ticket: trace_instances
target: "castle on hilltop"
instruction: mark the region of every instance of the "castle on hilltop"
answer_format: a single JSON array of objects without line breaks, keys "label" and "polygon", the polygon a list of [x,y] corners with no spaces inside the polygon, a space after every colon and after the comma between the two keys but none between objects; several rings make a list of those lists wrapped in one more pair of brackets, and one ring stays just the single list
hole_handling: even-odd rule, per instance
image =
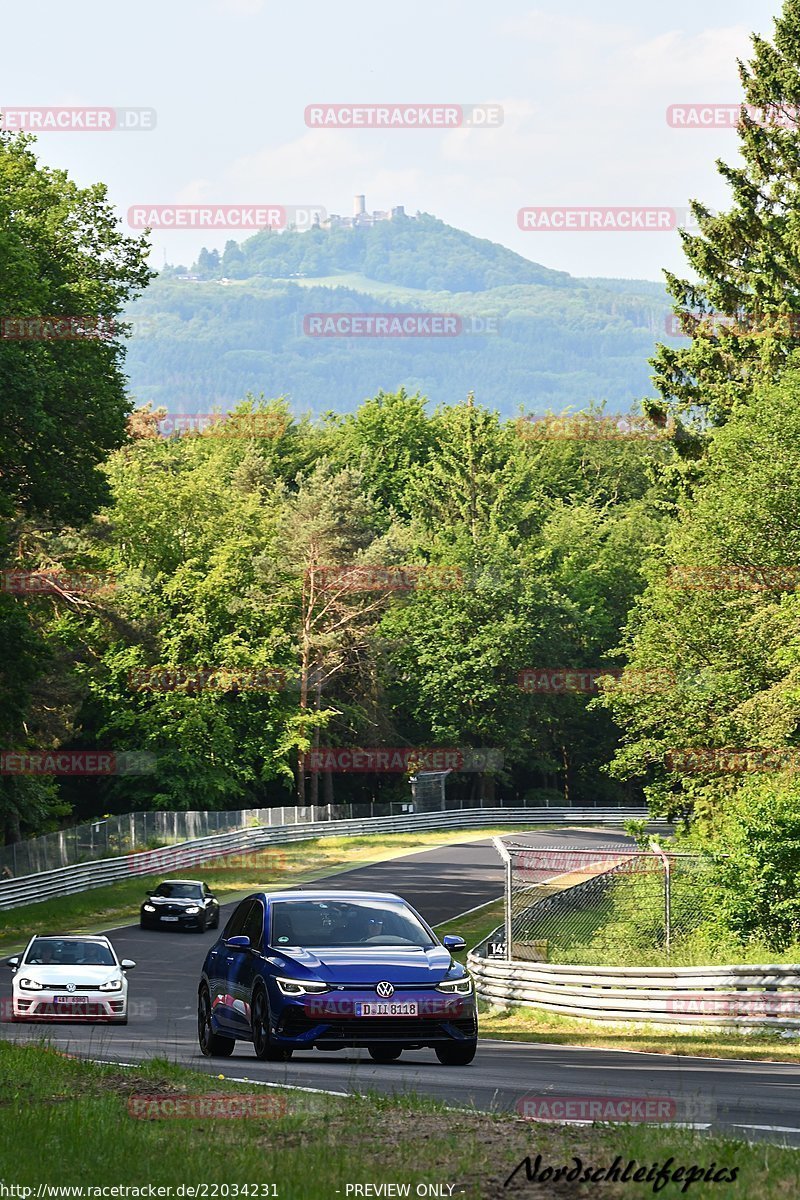
[{"label": "castle on hilltop", "polygon": [[346,217],[336,214],[332,214],[322,221],[317,223],[324,229],[341,228],[368,227],[383,221],[402,219],[417,219],[413,217],[408,217],[402,205],[395,206],[390,211],[374,210],[370,213],[366,211],[365,195],[355,195],[354,200],[354,209],[352,217]]}]

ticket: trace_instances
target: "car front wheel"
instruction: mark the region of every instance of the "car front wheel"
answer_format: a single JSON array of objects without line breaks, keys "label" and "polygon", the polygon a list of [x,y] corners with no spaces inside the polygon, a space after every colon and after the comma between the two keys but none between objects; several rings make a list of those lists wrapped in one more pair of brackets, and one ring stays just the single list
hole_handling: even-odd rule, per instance
[{"label": "car front wheel", "polygon": [[475,1056],[477,1048],[477,1039],[471,1039],[468,1041],[445,1044],[435,1047],[435,1052],[440,1064],[448,1066],[465,1066],[472,1062]]},{"label": "car front wheel", "polygon": [[275,1044],[270,1032],[270,1016],[268,998],[263,988],[259,988],[253,999],[251,1020],[253,1040],[256,1056],[263,1061],[286,1061],[292,1057],[292,1050]]},{"label": "car front wheel", "polygon": [[199,993],[198,1004],[198,1040],[202,1054],[207,1057],[227,1057],[231,1055],[235,1046],[235,1039],[224,1036],[213,1032],[211,1021],[211,1007],[209,995],[207,988],[203,987]]}]

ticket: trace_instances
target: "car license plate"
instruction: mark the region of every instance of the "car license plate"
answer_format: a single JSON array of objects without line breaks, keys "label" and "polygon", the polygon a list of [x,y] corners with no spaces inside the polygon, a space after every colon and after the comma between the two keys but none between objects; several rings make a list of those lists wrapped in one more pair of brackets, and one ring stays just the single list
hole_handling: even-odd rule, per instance
[{"label": "car license plate", "polygon": [[66,996],[58,996],[54,997],[56,1005],[67,1005],[74,1006],[87,1005],[89,1002],[89,996],[69,995]]},{"label": "car license plate", "polygon": [[177,923],[180,919],[176,916],[161,916],[159,920],[166,922],[172,922]]},{"label": "car license plate", "polygon": [[386,1002],[357,1002],[355,1006],[355,1015],[362,1017],[391,1017],[418,1016],[418,1002],[394,1002],[388,1001]]}]

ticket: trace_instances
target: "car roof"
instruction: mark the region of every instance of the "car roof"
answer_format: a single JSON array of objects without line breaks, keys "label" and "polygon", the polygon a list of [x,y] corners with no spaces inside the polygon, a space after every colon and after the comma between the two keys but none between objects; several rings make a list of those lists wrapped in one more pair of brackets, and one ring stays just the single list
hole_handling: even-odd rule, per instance
[{"label": "car roof", "polygon": [[291,891],[265,893],[270,902],[278,900],[317,900],[336,901],[359,900],[378,900],[394,902],[405,904],[406,902],[399,896],[393,893],[361,891],[354,890],[350,891],[339,890],[333,891],[295,889]]},{"label": "car roof", "polygon": [[203,883],[201,880],[193,879],[183,879],[173,878],[169,877],[161,880],[160,886],[165,883],[174,884],[190,884],[199,886]]},{"label": "car roof", "polygon": [[66,940],[92,941],[110,944],[110,940],[104,935],[99,935],[68,933],[51,933],[46,933],[34,934],[31,940],[38,938]]}]

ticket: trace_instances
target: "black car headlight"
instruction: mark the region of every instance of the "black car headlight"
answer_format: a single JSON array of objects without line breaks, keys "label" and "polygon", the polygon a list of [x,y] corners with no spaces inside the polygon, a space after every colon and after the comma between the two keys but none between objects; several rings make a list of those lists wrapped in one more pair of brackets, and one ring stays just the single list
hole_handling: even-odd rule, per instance
[{"label": "black car headlight", "polygon": [[102,992],[110,992],[122,990],[122,981],[118,978],[114,978],[100,984],[98,990]]},{"label": "black car headlight", "polygon": [[200,912],[199,906],[187,906],[184,911],[188,915],[194,915]]},{"label": "black car headlight", "polygon": [[467,976],[451,981],[443,981],[437,985],[437,990],[449,994],[468,995],[472,993],[473,987],[471,976]]},{"label": "black car headlight", "polygon": [[43,990],[43,984],[34,979],[28,978],[21,978],[19,981],[20,988],[26,990]]},{"label": "black car headlight", "polygon": [[329,985],[321,981],[305,981],[301,982],[296,980],[280,977],[276,977],[276,982],[282,994],[288,996],[299,996],[309,994],[320,994],[329,991]]},{"label": "black car headlight", "polygon": [[155,906],[149,903],[145,903],[143,906],[143,911],[152,913],[156,911]]}]

